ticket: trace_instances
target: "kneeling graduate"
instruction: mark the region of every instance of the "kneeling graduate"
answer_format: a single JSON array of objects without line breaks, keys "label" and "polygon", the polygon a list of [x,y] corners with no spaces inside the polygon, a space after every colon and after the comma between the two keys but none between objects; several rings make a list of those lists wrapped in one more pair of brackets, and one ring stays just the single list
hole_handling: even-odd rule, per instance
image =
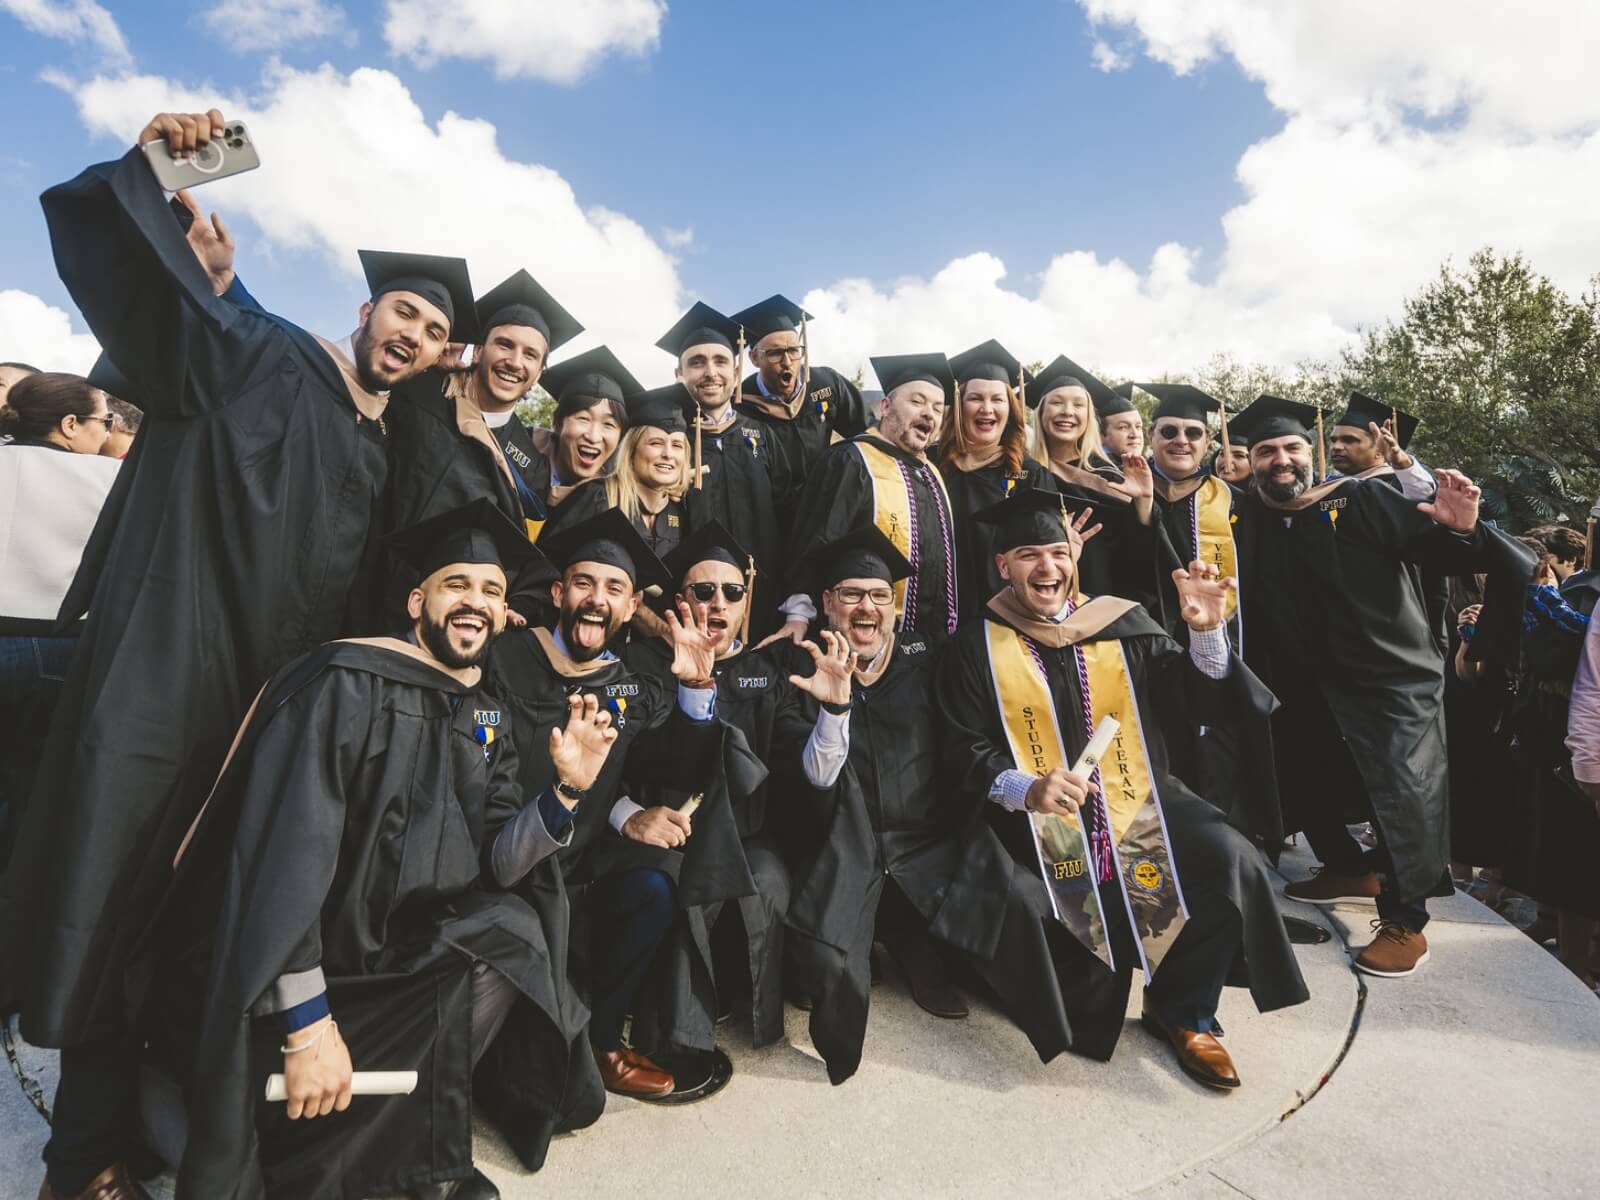
[{"label": "kneeling graduate", "polygon": [[[516,1123],[515,1137],[589,1122],[604,1100],[581,1035],[585,1015],[564,980],[565,911],[530,879],[562,844],[549,830],[569,824],[554,788],[525,803],[507,710],[480,686],[480,665],[504,624],[507,575],[538,553],[488,499],[413,527],[393,540],[422,580],[408,598],[409,636],[330,643],[286,665],[258,695],[208,803],[180,854],[180,874],[140,963],[149,970],[145,1023],[154,1048],[173,1048],[181,1064],[186,1030],[200,1029],[188,1091],[189,1127],[177,1183],[179,1196],[316,1198],[399,1193],[428,1200],[481,1200],[499,1193],[472,1165],[473,1069],[495,1043],[495,1057],[548,1068],[495,1113]],[[616,734],[593,700],[572,700],[564,729],[528,730],[522,752],[548,759],[556,778],[576,789],[593,782]],[[352,1068],[417,1073],[411,1094],[352,1097]],[[201,1013],[184,998],[197,966],[208,973]],[[283,1074],[287,1105],[264,1100],[266,1077]]]},{"label": "kneeling graduate", "polygon": [[[1183,1071],[1212,1088],[1237,1088],[1240,1079],[1220,1042],[1216,1011],[1223,985],[1245,979],[1262,1011],[1298,1004],[1309,997],[1277,912],[1273,889],[1255,851],[1221,814],[1169,774],[1161,730],[1182,721],[1212,723],[1233,710],[1269,711],[1276,702],[1229,649],[1223,627],[1227,593],[1235,584],[1198,562],[1172,573],[1191,638],[1187,654],[1136,603],[1109,597],[1085,598],[1076,588],[1080,547],[1059,496],[1022,489],[978,515],[999,529],[997,565],[1007,586],[988,602],[983,620],[964,626],[941,665],[939,693],[946,772],[989,817],[1010,855],[1002,865],[970,858],[949,892],[970,914],[959,928],[980,933],[967,950],[992,958],[1015,932],[994,905],[1007,892],[994,873],[1024,884],[1037,916],[1015,961],[1037,965],[1042,941],[1053,969],[1032,979],[1028,1004],[1007,1003],[1044,1058],[1062,1043],[1084,1056],[1109,1060],[1121,1031],[1134,967],[1146,974],[1143,1023],[1172,1046]],[[1073,769],[1107,717],[1115,728],[1096,769]]]}]

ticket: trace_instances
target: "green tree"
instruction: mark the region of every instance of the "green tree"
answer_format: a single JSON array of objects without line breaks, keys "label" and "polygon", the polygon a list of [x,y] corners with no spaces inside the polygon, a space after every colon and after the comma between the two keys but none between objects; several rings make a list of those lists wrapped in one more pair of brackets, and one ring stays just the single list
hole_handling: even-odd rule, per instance
[{"label": "green tree", "polygon": [[1553,521],[1577,522],[1600,487],[1600,311],[1599,280],[1575,299],[1535,272],[1520,255],[1503,257],[1486,248],[1472,255],[1463,269],[1446,262],[1436,278],[1405,303],[1402,318],[1365,332],[1359,344],[1344,353],[1341,372],[1345,386],[1359,388],[1423,419],[1414,447],[1426,462],[1461,469],[1483,487],[1486,513],[1516,529]]},{"label": "green tree", "polygon": [[552,421],[555,404],[554,398],[540,386],[536,385],[517,403],[515,414],[526,428],[549,428]]}]

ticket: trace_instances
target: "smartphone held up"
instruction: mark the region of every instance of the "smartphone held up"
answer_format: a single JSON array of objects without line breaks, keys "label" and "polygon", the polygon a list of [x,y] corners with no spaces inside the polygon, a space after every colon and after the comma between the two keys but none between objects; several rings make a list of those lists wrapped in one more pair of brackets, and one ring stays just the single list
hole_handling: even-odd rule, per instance
[{"label": "smartphone held up", "polygon": [[192,155],[184,158],[174,158],[165,139],[159,138],[143,143],[142,148],[157,180],[165,191],[173,192],[242,173],[260,167],[260,158],[245,122],[234,120],[228,122],[221,135],[196,148]]}]

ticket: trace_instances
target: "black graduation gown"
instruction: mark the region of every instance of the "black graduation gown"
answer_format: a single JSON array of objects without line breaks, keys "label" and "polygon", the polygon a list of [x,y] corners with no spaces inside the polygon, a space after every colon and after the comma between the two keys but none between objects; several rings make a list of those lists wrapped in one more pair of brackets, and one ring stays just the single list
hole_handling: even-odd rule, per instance
[{"label": "black graduation gown", "polygon": [[[786,469],[767,427],[736,410],[732,422],[719,433],[703,428],[700,435],[702,464],[705,469],[702,488],[691,489],[694,520],[719,521],[756,560],[757,572],[751,604],[751,638],[757,642],[778,627],[777,606],[784,597],[778,591],[785,568],[777,504]],[[695,435],[692,423],[688,435],[692,447]]]},{"label": "black graduation gown", "polygon": [[605,511],[612,506],[607,495],[604,475],[569,486],[565,485],[557,492],[553,487],[553,473],[550,455],[553,451],[549,433],[542,438],[533,436],[533,445],[546,440],[546,448],[535,454],[529,467],[522,472],[523,480],[543,508],[543,524],[539,537],[557,533]]},{"label": "black graduation gown", "polygon": [[987,598],[1001,588],[1002,584],[995,563],[998,527],[979,523],[973,519],[975,513],[1003,499],[1015,487],[1056,490],[1049,471],[1030,458],[1024,458],[1022,471],[1014,475],[1006,471],[1003,459],[974,471],[965,471],[948,461],[939,467],[948,492],[956,528],[960,617],[963,621],[980,613]]},{"label": "black graduation gown", "polygon": [[[1008,852],[996,857],[979,841],[951,889],[944,911],[966,913],[965,921],[941,920],[933,929],[974,956],[1044,1060],[1063,1047],[1100,1060],[1109,1059],[1122,1030],[1136,955],[1120,949],[1115,973],[1055,923],[1025,813],[1008,812],[986,798],[1000,772],[1015,768],[1002,723],[986,644],[986,620],[1008,624],[993,612],[963,628],[947,654],[938,679],[941,763],[952,784],[981,810]],[[1191,908],[1202,894],[1231,906],[1242,920],[1241,962],[1235,962],[1228,983],[1248,986],[1259,1010],[1269,1011],[1305,1001],[1308,993],[1279,916],[1272,881],[1251,846],[1209,806],[1170,772],[1162,730],[1186,723],[1223,720],[1227,711],[1270,712],[1273,698],[1235,655],[1228,679],[1212,681],[1195,669],[1184,651],[1137,606],[1089,637],[1091,641],[1121,641],[1142,721],[1151,774],[1163,807],[1172,858]],[[1074,651],[1034,643],[1046,672],[1069,764],[1087,743]],[[1032,922],[1019,922],[1013,914],[1017,892],[1025,897]]]},{"label": "black graduation gown", "polygon": [[[742,652],[717,662],[717,717],[739,732],[754,759],[771,767],[754,786],[731,788],[732,813],[739,836],[739,857],[752,889],[736,899],[751,998],[753,1041],[757,1047],[777,1041],[783,1035],[783,987],[784,922],[791,896],[791,872],[784,853],[796,839],[785,838],[782,808],[795,799],[794,788],[807,786],[798,771],[799,750],[812,729],[788,675],[811,672],[810,659],[785,642],[763,650]],[[725,910],[721,902],[688,907],[647,991],[653,1002],[634,1012],[631,1043],[649,1053],[663,1047],[708,1051],[714,1046],[718,983],[712,932]],[[629,793],[642,806],[681,804],[684,796],[630,766]],[[659,641],[638,646],[630,655],[642,669],[668,675],[671,652]],[[721,989],[738,990],[743,982],[723,979]]]},{"label": "black graduation gown", "polygon": [[[589,1125],[603,1109],[604,1096],[584,1034],[588,1014],[565,981],[567,907],[552,857],[507,892],[494,885],[486,867],[493,837],[523,807],[513,723],[494,697],[393,648],[338,642],[286,666],[265,688],[205,812],[156,927],[136,960],[153,985],[146,1029],[187,1077],[190,1129],[179,1179],[179,1196],[327,1198],[391,1193],[420,1183],[466,1177],[471,1172],[471,972],[484,962],[522,993],[479,1076],[509,1071],[511,1084],[490,1087],[495,1114],[520,1150],[537,1143],[539,1158],[553,1131]],[[280,975],[317,966],[327,978],[329,1002],[357,1069],[418,1070],[418,1089],[407,1099],[358,1098],[339,1120],[293,1124],[261,1095],[265,1076],[282,1068],[278,1020],[250,1014]],[[494,740],[485,747],[475,737],[479,713],[498,713]]]},{"label": "black graduation gown", "polygon": [[[1490,573],[1480,654],[1516,654],[1520,637],[1521,595],[1532,561],[1529,550],[1485,523],[1467,538],[1436,525],[1393,488],[1376,481],[1347,479],[1321,486],[1299,512],[1274,511],[1253,493],[1235,500],[1254,522],[1253,554],[1246,560],[1241,592],[1248,612],[1245,658],[1283,703],[1273,720],[1273,743],[1287,830],[1301,829],[1306,813],[1337,807],[1347,821],[1373,816],[1382,832],[1393,864],[1393,887],[1402,898],[1422,897],[1441,885],[1448,862],[1448,788],[1442,700],[1444,663],[1408,562],[1445,574]],[[1371,814],[1348,808],[1352,798],[1333,773],[1318,766],[1343,755],[1330,753],[1341,737],[1365,787]]]},{"label": "black graduation gown", "polygon": [[917,572],[907,583],[908,606],[913,581],[917,597],[914,618],[905,632],[931,637],[945,637],[950,631],[951,609],[961,604],[955,558],[956,535],[953,516],[935,479],[937,470],[872,433],[832,447],[807,479],[798,506],[788,551],[789,575],[784,595],[807,594],[817,604],[821,589],[813,570],[802,561],[819,547],[875,521],[874,482],[854,442],[867,442],[904,463],[909,472],[915,516],[916,554]]},{"label": "black graduation gown", "polygon": [[744,378],[736,405],[740,413],[764,427],[768,444],[785,469],[776,498],[782,537],[793,537],[792,520],[804,482],[834,440],[847,440],[867,431],[868,423],[863,397],[851,380],[827,366],[811,367],[805,400],[794,406],[782,405],[761,394],[756,373]]},{"label": "black graduation gown", "polygon": [[[46,192],[42,201],[62,279],[97,338],[149,405],[135,450],[137,465],[109,545],[36,787],[0,898],[0,991],[15,991],[28,1040],[47,1046],[70,1044],[116,1029],[121,1020],[120,973],[127,947],[152,912],[179,841],[212,781],[245,707],[259,685],[287,660],[363,623],[371,604],[367,593],[369,533],[378,524],[388,462],[382,424],[362,414],[349,377],[312,336],[281,319],[217,299],[139,149]],[[359,393],[370,413],[382,400]]]}]

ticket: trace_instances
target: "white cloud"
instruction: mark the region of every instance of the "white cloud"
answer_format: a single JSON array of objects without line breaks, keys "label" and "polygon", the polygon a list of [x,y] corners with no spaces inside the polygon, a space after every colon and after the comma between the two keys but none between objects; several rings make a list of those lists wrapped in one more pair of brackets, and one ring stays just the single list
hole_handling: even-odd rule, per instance
[{"label": "white cloud", "polygon": [[238,51],[276,50],[292,44],[350,35],[346,15],[340,6],[319,0],[222,0],[207,7],[202,18],[207,30]]},{"label": "white cloud", "polygon": [[1091,50],[1091,60],[1096,69],[1108,73],[1127,69],[1133,60],[1105,41],[1096,39]]},{"label": "white cloud", "polygon": [[1079,0],[1091,17],[1125,51],[1137,49],[1183,75],[1219,58],[1233,58],[1284,115],[1283,128],[1245,150],[1235,169],[1245,198],[1220,218],[1225,241],[1214,262],[1178,245],[1162,245],[1147,264],[1129,264],[1070,247],[1040,247],[1051,259],[1037,279],[1008,280],[1004,263],[984,252],[957,259],[931,275],[887,285],[847,279],[808,294],[807,307],[830,317],[811,326],[820,356],[848,370],[869,351],[960,348],[993,335],[1027,358],[1063,352],[1111,371],[1140,374],[1195,368],[1219,351],[1278,365],[1335,354],[1360,328],[1399,313],[1403,299],[1430,278],[1447,256],[1461,261],[1481,246],[1521,253],[1568,290],[1579,291],[1600,262],[1600,232],[1592,218],[1592,196],[1600,191],[1600,92],[1590,83],[1592,46],[1600,42],[1600,5],[1510,6],[1490,0],[1350,0],[1336,5],[1284,0]]},{"label": "white cloud", "polygon": [[447,57],[490,62],[498,78],[525,77],[561,84],[575,83],[610,52],[641,56],[656,48],[667,6],[664,0],[388,0],[383,33],[391,50],[425,66]]},{"label": "white cloud", "polygon": [[76,42],[88,43],[114,64],[131,61],[125,39],[111,13],[93,0],[0,0],[0,12],[8,12],[29,29],[40,35]]},{"label": "white cloud", "polygon": [[694,243],[694,230],[692,225],[681,229],[665,228],[661,231],[663,240],[669,247],[676,249],[686,248]]},{"label": "white cloud", "polygon": [[23,361],[40,369],[86,374],[99,353],[98,343],[91,335],[72,333],[70,315],[31,293],[16,289],[0,289],[0,361]]},{"label": "white cloud", "polygon": [[494,125],[450,112],[431,123],[396,76],[376,69],[299,71],[275,64],[267,70],[259,97],[224,95],[152,76],[99,77],[70,88],[85,123],[95,132],[130,140],[150,114],[165,109],[201,110],[213,103],[248,122],[264,158],[260,170],[207,186],[199,197],[208,210],[250,216],[267,242],[266,247],[243,246],[242,254],[283,247],[320,253],[349,283],[352,318],[362,292],[356,250],[365,247],[465,256],[480,294],[520,267],[527,267],[589,330],[580,346],[604,340],[646,382],[670,379],[671,360],[652,345],[681,311],[676,261],[636,221],[602,207],[584,207],[567,182],[551,167],[509,159],[497,145]]}]

